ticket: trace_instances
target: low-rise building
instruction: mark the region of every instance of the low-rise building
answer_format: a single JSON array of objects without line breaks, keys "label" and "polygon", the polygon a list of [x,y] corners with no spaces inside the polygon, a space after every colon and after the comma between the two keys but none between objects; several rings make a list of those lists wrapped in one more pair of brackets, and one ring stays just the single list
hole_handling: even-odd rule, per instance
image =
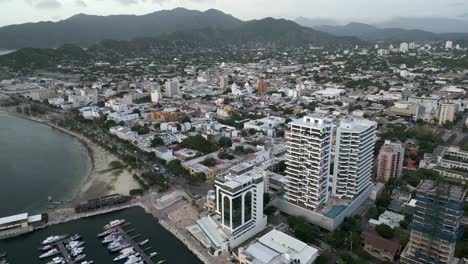
[{"label": "low-rise building", "polygon": [[281,125],[285,124],[285,118],[271,116],[260,119],[250,121],[244,124],[244,129],[254,129],[258,131],[264,132],[267,136],[273,136],[276,128]]},{"label": "low-rise building", "polygon": [[293,263],[308,264],[312,264],[319,255],[319,251],[315,248],[308,245],[307,244],[284,233],[276,230],[272,230],[258,239],[255,240],[244,249],[243,247],[239,248],[238,259],[241,264],[268,264],[272,263],[277,264],[288,264]]},{"label": "low-rise building", "polygon": [[363,242],[363,250],[375,257],[381,260],[393,263],[399,255],[401,251],[401,245],[399,241],[395,239],[387,239],[382,237],[376,233],[369,231],[364,231],[361,235]]}]

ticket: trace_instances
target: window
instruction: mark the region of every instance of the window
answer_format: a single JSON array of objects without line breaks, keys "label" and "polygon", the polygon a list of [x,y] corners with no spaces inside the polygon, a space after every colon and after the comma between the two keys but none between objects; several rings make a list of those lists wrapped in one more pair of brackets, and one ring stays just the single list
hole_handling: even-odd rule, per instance
[{"label": "window", "polygon": [[225,195],[223,200],[224,202],[224,209],[223,220],[223,224],[228,227],[231,227],[230,217],[231,213],[231,203],[230,199],[226,196]]},{"label": "window", "polygon": [[232,222],[233,220],[232,228],[234,229],[238,227],[242,224],[242,196],[239,196],[233,199],[232,208]]},{"label": "window", "polygon": [[252,194],[251,192],[247,192],[244,198],[244,218],[245,222],[251,220],[252,216]]}]

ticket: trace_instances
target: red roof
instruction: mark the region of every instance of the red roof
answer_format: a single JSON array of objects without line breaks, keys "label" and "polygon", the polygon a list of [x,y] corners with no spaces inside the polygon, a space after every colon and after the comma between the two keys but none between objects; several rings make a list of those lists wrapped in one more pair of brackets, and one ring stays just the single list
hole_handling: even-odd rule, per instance
[{"label": "red roof", "polygon": [[400,250],[401,246],[400,242],[394,239],[387,239],[382,237],[376,233],[370,231],[366,231],[361,234],[361,238],[363,239],[365,243],[370,245],[375,248],[380,250],[389,252],[394,255],[398,254],[399,250]]}]

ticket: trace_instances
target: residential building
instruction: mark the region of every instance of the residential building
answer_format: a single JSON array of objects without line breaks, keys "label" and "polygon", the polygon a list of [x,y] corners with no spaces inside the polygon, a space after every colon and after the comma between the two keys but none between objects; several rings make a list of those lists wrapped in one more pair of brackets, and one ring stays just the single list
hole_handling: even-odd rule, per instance
[{"label": "residential building", "polygon": [[58,95],[57,94],[56,90],[52,89],[41,89],[37,90],[31,91],[29,95],[31,99],[39,101],[42,101],[48,99],[54,98]]},{"label": "residential building", "polygon": [[173,97],[179,94],[179,84],[178,80],[173,80],[171,81],[167,81],[165,84],[165,93],[166,97]]},{"label": "residential building", "polygon": [[401,251],[401,246],[400,242],[396,239],[387,239],[382,237],[375,232],[371,231],[366,231],[361,234],[361,237],[364,245],[363,246],[363,250],[369,254],[383,261],[386,261],[390,263],[394,263],[394,262],[399,255]]},{"label": "residential building", "polygon": [[333,196],[341,198],[353,199],[371,186],[372,168],[374,158],[373,156],[375,141],[375,131],[378,123],[364,119],[348,118],[350,119],[342,120],[337,130],[336,137],[335,153],[333,177],[332,192]]},{"label": "residential building", "polygon": [[261,118],[263,119],[252,120],[246,123],[244,123],[244,129],[254,129],[258,131],[264,132],[267,136],[273,136],[276,128],[281,125],[286,123],[285,122],[285,118],[278,117],[272,116],[268,116],[270,117]]},{"label": "residential building", "polygon": [[461,186],[446,183],[442,181],[427,180],[423,180],[417,188],[415,197],[416,201],[413,221],[411,225],[411,234],[410,239],[401,256],[401,263],[406,264],[414,264],[419,263],[423,264],[432,263],[450,264],[455,263],[454,256],[456,241],[461,238],[463,232],[461,225],[463,214],[464,201],[467,191]]},{"label": "residential building", "polygon": [[162,95],[160,90],[155,90],[151,92],[151,102],[153,103],[157,103],[162,99]]},{"label": "residential building", "polygon": [[229,82],[229,77],[227,75],[223,75],[219,77],[220,81],[220,88],[224,90],[224,89],[228,88]]},{"label": "residential building", "polygon": [[289,130],[287,134],[288,141],[287,162],[287,167],[286,172],[288,179],[288,183],[286,187],[286,198],[288,202],[310,210],[316,210],[323,206],[328,200],[328,185],[332,143],[331,138],[333,130],[333,125],[325,116],[316,114],[304,117],[293,121],[289,123]]},{"label": "residential building", "polygon": [[424,158],[419,164],[421,168],[433,169],[439,173],[441,177],[448,177],[457,180],[465,181],[468,180],[468,151],[461,150],[459,146],[452,146],[448,147],[444,146],[439,146],[434,149],[433,153],[428,153],[424,154]]},{"label": "residential building", "polygon": [[452,49],[453,47],[453,42],[451,41],[446,41],[445,48],[448,49]]},{"label": "residential building", "polygon": [[447,123],[448,122],[452,122],[454,121],[455,111],[455,104],[447,101],[445,102],[441,102],[439,106],[439,125],[443,125]]},{"label": "residential building", "polygon": [[381,147],[378,158],[377,173],[377,179],[383,182],[387,182],[391,179],[400,179],[402,175],[403,162],[405,149],[403,144],[389,141],[385,141],[384,145]]},{"label": "residential building", "polygon": [[308,245],[307,244],[284,233],[274,229],[263,236],[256,240],[255,240],[244,249],[243,247],[239,248],[238,257],[240,264],[268,264],[272,263],[277,264],[289,264],[293,263],[308,264],[312,264],[320,254],[317,249]]},{"label": "residential building", "polygon": [[257,83],[257,90],[259,95],[263,95],[267,93],[268,92],[268,88],[267,84],[263,79],[259,79]]}]

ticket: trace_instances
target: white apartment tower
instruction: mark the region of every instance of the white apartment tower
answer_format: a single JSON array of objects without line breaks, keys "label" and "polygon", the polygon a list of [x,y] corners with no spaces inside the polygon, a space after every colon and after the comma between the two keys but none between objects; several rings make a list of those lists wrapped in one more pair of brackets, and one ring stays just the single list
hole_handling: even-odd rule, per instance
[{"label": "white apartment tower", "polygon": [[439,108],[439,125],[442,125],[446,123],[447,122],[452,122],[454,121],[455,113],[455,104],[448,101],[444,102],[441,102]]},{"label": "white apartment tower", "polygon": [[339,198],[349,199],[353,199],[358,196],[371,185],[374,146],[375,144],[375,131],[377,127],[377,123],[366,119],[360,119],[351,118],[341,121],[337,129],[333,176],[332,195]]},{"label": "white apartment tower", "polygon": [[286,188],[286,197],[288,202],[313,211],[320,209],[323,205],[327,203],[328,197],[329,172],[331,155],[333,124],[323,115],[313,115],[307,116],[289,123],[290,128],[287,134],[288,141],[287,160],[287,172],[288,182]]},{"label": "white apartment tower", "polygon": [[452,49],[453,47],[453,42],[451,41],[446,41],[446,43],[445,48],[448,49]]},{"label": "white apartment tower", "polygon": [[172,97],[179,94],[179,84],[178,80],[174,80],[172,81],[167,81],[165,84],[165,95],[168,97]]}]

